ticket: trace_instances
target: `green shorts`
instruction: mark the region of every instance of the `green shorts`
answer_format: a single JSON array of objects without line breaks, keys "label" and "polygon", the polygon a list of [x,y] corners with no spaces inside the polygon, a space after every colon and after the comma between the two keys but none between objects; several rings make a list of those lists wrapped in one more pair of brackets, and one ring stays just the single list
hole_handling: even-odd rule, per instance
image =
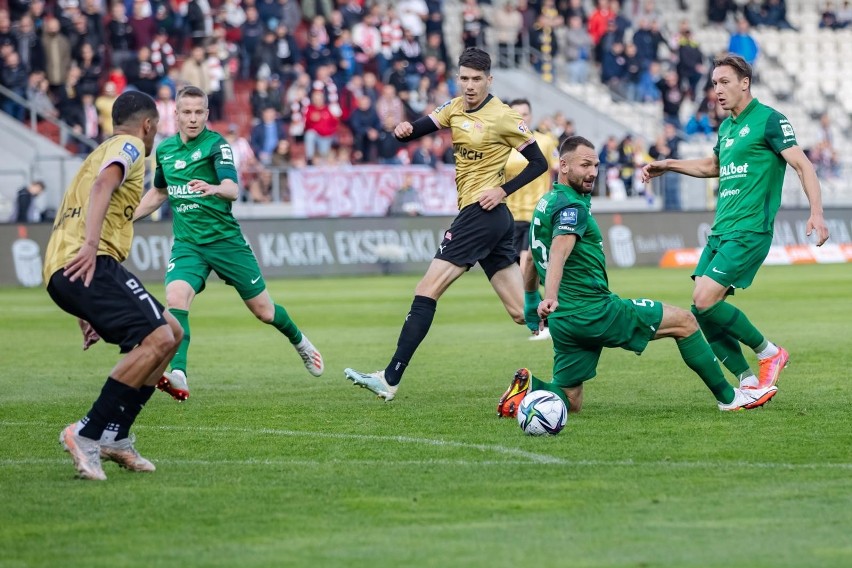
[{"label": "green shorts", "polygon": [[692,277],[703,276],[709,277],[723,286],[734,288],[747,288],[753,281],[758,271],[768,254],[772,241],[772,233],[740,232],[732,232],[725,235],[710,235]]},{"label": "green shorts", "polygon": [[645,299],[622,299],[613,294],[605,304],[582,313],[548,319],[554,347],[553,383],[561,387],[575,387],[594,377],[602,349],[618,347],[641,354],[655,335],[663,318],[663,306],[661,302]]},{"label": "green shorts", "polygon": [[169,262],[165,276],[165,285],[175,281],[184,281],[190,284],[196,294],[202,292],[212,269],[227,284],[235,288],[243,300],[248,300],[257,296],[266,288],[258,263],[250,247],[243,237],[235,237],[203,245],[197,245],[176,240],[173,245]]}]

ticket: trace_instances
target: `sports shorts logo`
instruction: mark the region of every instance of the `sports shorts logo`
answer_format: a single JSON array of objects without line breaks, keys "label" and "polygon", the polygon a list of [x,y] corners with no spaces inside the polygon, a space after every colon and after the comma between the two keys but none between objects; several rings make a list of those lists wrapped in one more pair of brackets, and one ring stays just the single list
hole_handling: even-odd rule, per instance
[{"label": "sports shorts logo", "polygon": [[251,284],[255,284],[256,283],[260,280],[261,276],[260,275],[255,278],[251,280]]},{"label": "sports shorts logo", "polygon": [[715,266],[713,267],[712,268],[712,272],[719,274],[727,274],[726,272],[718,270]]}]

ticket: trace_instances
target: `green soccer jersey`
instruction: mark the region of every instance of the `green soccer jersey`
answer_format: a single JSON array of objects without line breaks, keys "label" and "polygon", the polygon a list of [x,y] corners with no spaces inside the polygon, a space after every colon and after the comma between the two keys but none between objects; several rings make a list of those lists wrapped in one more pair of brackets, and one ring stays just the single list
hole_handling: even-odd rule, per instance
[{"label": "green soccer jersey", "polygon": [[719,192],[717,210],[712,233],[718,235],[734,231],[772,232],[775,216],[780,206],[783,181],[787,163],[780,154],[783,150],[798,145],[792,125],[784,116],[775,110],[753,99],[737,117],[728,117],[719,127],[717,143],[713,150],[719,161]]},{"label": "green soccer jersey", "polygon": [[579,193],[569,186],[555,183],[552,190],[540,199],[534,211],[530,232],[530,250],[541,281],[545,281],[549,253],[553,238],[559,235],[577,235],[577,241],[565,264],[557,298],[559,303],[557,311],[549,317],[564,317],[600,306],[611,294],[608,284],[601,232],[590,210],[591,195]]},{"label": "green soccer jersey", "polygon": [[232,202],[215,196],[201,196],[188,188],[187,183],[193,180],[201,180],[215,186],[227,178],[238,184],[238,178],[233,159],[233,152],[228,142],[219,134],[205,128],[197,137],[184,143],[179,133],[164,140],[158,145],[156,152],[157,165],[154,180],[154,187],[167,189],[173,217],[173,233],[176,240],[201,245],[242,234],[241,230],[232,213]]}]

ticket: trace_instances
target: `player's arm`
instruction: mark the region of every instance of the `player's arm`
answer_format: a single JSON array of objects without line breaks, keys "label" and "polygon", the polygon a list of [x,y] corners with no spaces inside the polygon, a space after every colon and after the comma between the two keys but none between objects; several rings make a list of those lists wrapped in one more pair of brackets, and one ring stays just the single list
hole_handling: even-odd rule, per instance
[{"label": "player's arm", "polygon": [[501,187],[489,188],[483,191],[478,200],[483,209],[490,210],[497,206],[504,199],[527,184],[533,181],[548,170],[548,163],[534,138],[530,143],[520,150],[521,154],[526,158],[528,163],[520,173]]},{"label": "player's arm", "polygon": [[228,143],[222,138],[222,143],[211,153],[210,158],[213,163],[218,184],[211,183],[204,180],[192,180],[187,184],[188,188],[197,192],[204,196],[213,196],[226,201],[236,201],[239,195],[238,175],[233,158],[233,151]]},{"label": "player's arm", "polygon": [[187,184],[188,188],[201,194],[201,196],[214,196],[221,199],[229,201],[236,201],[239,195],[239,187],[235,180],[226,178],[220,181],[218,185],[211,184],[202,180],[192,180]]},{"label": "player's arm", "polygon": [[807,223],[807,233],[809,237],[815,229],[817,233],[817,246],[824,244],[829,237],[829,232],[824,220],[820,185],[814,167],[801,148],[796,145],[781,151],[781,155],[785,160],[796,172],[802,184],[803,189],[810,203],[810,216]]},{"label": "player's arm", "polygon": [[134,212],[133,219],[134,222],[148,216],[161,207],[168,197],[166,188],[155,186],[144,194]]},{"label": "player's arm", "polygon": [[400,142],[409,142],[417,139],[421,137],[438,131],[440,127],[430,115],[419,118],[412,123],[406,121],[397,125],[394,130],[394,135]]},{"label": "player's arm", "polygon": [[548,257],[548,262],[545,280],[545,289],[544,298],[539,306],[538,313],[541,318],[545,318],[558,309],[558,292],[560,283],[562,279],[565,264],[579,238],[577,234],[561,234],[553,237]]},{"label": "player's arm", "polygon": [[647,183],[651,179],[659,176],[667,172],[672,172],[686,175],[698,178],[711,178],[719,176],[719,163],[718,158],[715,154],[711,157],[685,160],[679,159],[668,159],[655,161],[645,165],[642,169],[642,177],[643,183]]},{"label": "player's arm", "polygon": [[97,253],[103,225],[113,193],[125,179],[124,172],[124,166],[118,162],[112,162],[99,173],[92,186],[89,206],[86,216],[86,231],[83,244],[77,254],[66,266],[63,274],[72,282],[82,277],[84,286],[88,287],[93,279],[95,269]]}]

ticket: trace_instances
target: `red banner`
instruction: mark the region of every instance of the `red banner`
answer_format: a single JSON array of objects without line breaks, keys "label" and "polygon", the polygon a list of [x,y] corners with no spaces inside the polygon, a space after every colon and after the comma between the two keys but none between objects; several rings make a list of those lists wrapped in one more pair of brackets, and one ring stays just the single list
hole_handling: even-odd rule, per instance
[{"label": "red banner", "polygon": [[458,211],[454,167],[440,166],[436,169],[420,166],[363,165],[359,166],[309,167],[289,170],[289,182],[294,217],[328,217],[385,216],[395,194],[405,184],[408,177],[419,195],[423,215],[456,215]]}]

